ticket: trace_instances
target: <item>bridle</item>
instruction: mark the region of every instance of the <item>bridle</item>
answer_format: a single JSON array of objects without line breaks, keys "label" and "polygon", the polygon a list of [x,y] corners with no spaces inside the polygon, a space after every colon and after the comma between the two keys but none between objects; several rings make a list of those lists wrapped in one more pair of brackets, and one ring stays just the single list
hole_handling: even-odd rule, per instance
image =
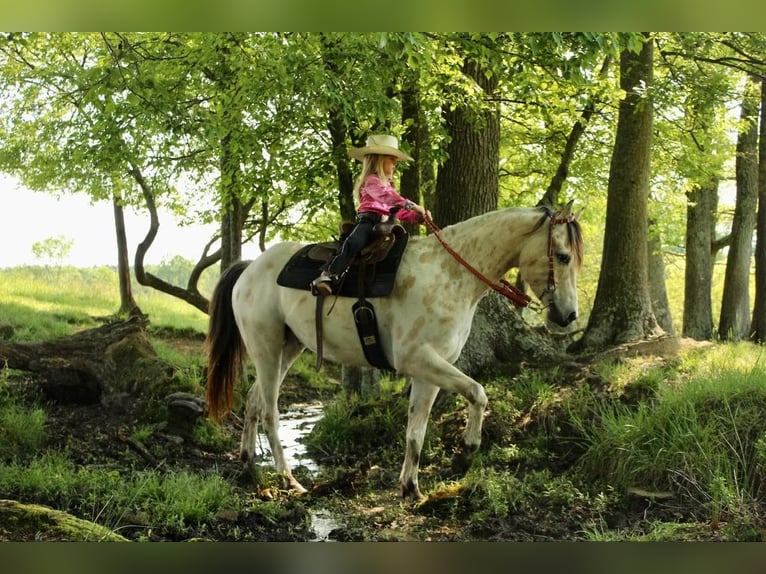
[{"label": "bridle", "polygon": [[[526,293],[502,278],[497,282],[493,282],[476,269],[461,256],[441,237],[439,228],[428,215],[424,215],[424,222],[445,249],[449,253],[462,265],[485,284],[508,299],[519,308],[524,308],[532,305],[531,297]],[[573,215],[559,216],[559,212],[549,212],[549,219],[548,244],[547,250],[548,262],[548,276],[547,285],[543,294],[552,293],[556,290],[556,285],[554,271],[554,258],[552,234],[554,225],[571,223],[575,219]],[[537,310],[543,310],[539,306]]]},{"label": "bridle", "polygon": [[550,223],[548,233],[548,246],[547,250],[548,254],[548,277],[547,286],[543,293],[552,293],[556,291],[556,286],[554,272],[554,258],[552,234],[554,225],[567,224],[572,223],[575,219],[574,215],[559,217],[558,212],[551,212],[550,217]]}]

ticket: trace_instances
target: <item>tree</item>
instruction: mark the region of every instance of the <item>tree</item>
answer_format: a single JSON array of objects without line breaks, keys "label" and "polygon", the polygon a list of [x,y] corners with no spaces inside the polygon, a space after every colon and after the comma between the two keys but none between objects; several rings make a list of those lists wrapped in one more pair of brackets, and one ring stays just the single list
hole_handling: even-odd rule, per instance
[{"label": "tree", "polygon": [[620,104],[607,193],[607,206],[602,263],[594,306],[582,338],[572,346],[572,350],[596,349],[658,335],[661,331],[653,314],[648,284],[648,255],[647,210],[653,116],[651,94],[653,70],[653,42],[648,34],[639,49],[627,47],[620,54],[620,85],[626,94]]},{"label": "tree", "polygon": [[50,264],[61,265],[62,261],[68,256],[75,241],[60,235],[55,237],[51,237],[33,244],[32,249],[33,255],[38,259],[44,259]]},{"label": "tree", "polygon": [[98,36],[93,34],[72,35],[35,33],[31,34],[7,34],[0,41],[0,56],[2,60],[3,90],[9,113],[2,129],[0,161],[4,169],[16,174],[25,185],[34,190],[49,190],[86,191],[95,200],[109,200],[113,202],[118,252],[121,303],[118,313],[123,314],[135,307],[127,267],[127,245],[122,214],[124,187],[122,164],[123,153],[122,128],[115,113],[116,104],[109,77],[98,64],[103,60]]},{"label": "tree", "polygon": [[647,277],[652,310],[661,329],[668,335],[675,336],[675,330],[669,305],[665,283],[665,264],[662,249],[662,240],[656,219],[650,219],[648,224],[647,263]]},{"label": "tree", "polygon": [[731,238],[727,259],[718,332],[722,340],[737,340],[748,336],[750,325],[750,299],[749,295],[752,243],[758,195],[758,167],[757,162],[758,112],[760,100],[758,86],[752,77],[748,77],[741,105],[741,127],[738,135],[735,172],[737,185],[735,211],[732,223]]},{"label": "tree", "polygon": [[699,340],[710,340],[713,334],[713,324],[711,296],[713,261],[713,244],[715,236],[715,225],[718,197],[718,178],[712,178],[707,184],[696,185],[688,193],[687,221],[685,246],[686,258],[684,287],[683,336]]},{"label": "tree", "polygon": [[750,334],[752,339],[761,343],[766,342],[766,80],[761,78],[761,109],[758,151],[758,200],[757,223],[757,235],[755,257],[756,276],[755,285],[755,297]]},{"label": "tree", "polygon": [[462,63],[462,73],[476,85],[486,102],[477,112],[475,107],[446,100],[442,108],[443,121],[449,138],[446,148],[447,159],[440,167],[437,175],[435,204],[432,211],[435,219],[442,227],[494,209],[498,206],[498,180],[500,125],[499,109],[492,100],[499,83],[498,69],[491,67],[493,63],[479,61],[477,57],[469,54]]}]

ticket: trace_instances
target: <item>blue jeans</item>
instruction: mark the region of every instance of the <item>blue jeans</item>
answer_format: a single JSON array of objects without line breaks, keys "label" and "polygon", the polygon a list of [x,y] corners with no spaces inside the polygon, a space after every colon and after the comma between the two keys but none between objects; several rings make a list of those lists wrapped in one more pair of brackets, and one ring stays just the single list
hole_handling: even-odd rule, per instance
[{"label": "blue jeans", "polygon": [[344,273],[353,259],[368,245],[374,240],[374,226],[382,219],[379,214],[365,212],[357,215],[354,227],[342,245],[335,257],[331,259],[323,269],[335,275],[340,275]]}]

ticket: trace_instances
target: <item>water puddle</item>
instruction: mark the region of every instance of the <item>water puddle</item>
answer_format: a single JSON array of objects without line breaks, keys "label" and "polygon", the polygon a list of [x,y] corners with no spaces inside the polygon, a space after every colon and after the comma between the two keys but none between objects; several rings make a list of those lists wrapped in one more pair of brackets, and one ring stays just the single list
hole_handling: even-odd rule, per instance
[{"label": "water puddle", "polygon": [[[280,426],[279,433],[286,459],[290,467],[304,466],[312,475],[319,472],[319,465],[307,455],[305,446],[301,439],[312,430],[314,425],[323,415],[323,406],[318,403],[292,405],[289,410],[280,414]],[[331,531],[345,527],[331,512],[324,509],[310,510],[311,526],[315,537],[311,540],[316,542],[333,541],[330,537]],[[267,437],[259,432],[258,439],[261,453],[265,460],[273,461]]]},{"label": "water puddle", "polygon": [[[306,455],[306,449],[301,440],[306,435],[311,431],[314,425],[323,416],[323,406],[318,403],[294,404],[285,412],[280,413],[280,422],[279,433],[287,463],[293,468],[303,465],[313,474],[319,471],[318,464]],[[273,461],[268,439],[265,434],[258,432],[258,442],[263,460]]]},{"label": "water puddle", "polygon": [[334,542],[329,536],[333,531],[344,527],[345,525],[338,521],[334,515],[325,509],[319,509],[310,511],[311,525],[315,537],[310,541],[315,542]]}]

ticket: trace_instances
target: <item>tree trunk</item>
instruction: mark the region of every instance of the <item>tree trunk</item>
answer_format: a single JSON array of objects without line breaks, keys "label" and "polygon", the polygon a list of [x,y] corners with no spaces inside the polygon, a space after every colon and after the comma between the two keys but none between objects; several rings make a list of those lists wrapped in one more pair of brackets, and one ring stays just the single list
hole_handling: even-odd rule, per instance
[{"label": "tree trunk", "polygon": [[0,499],[0,525],[13,525],[9,530],[2,528],[2,541],[23,542],[32,540],[44,542],[130,542],[126,538],[97,523],[82,519],[60,510],[54,509],[44,505],[28,503],[5,499]]},{"label": "tree trunk", "polygon": [[[450,138],[447,148],[447,159],[438,171],[435,202],[433,213],[436,223],[442,227],[496,209],[498,201],[499,168],[500,115],[497,106],[490,107],[482,113],[481,126],[471,119],[472,114],[465,107],[445,105],[443,112],[444,119]],[[469,60],[464,64],[464,73],[475,80],[489,98],[497,86],[496,75],[488,79],[479,65]]]},{"label": "tree trunk", "polygon": [[41,374],[44,378],[42,389],[48,399],[63,403],[76,403],[81,404],[96,403],[115,393],[152,393],[151,389],[160,389],[166,384],[171,368],[158,358],[145,336],[146,317],[133,312],[126,320],[75,333],[70,336],[37,343],[16,343],[0,341],[0,363],[12,368]]},{"label": "tree trunk", "polygon": [[668,335],[675,336],[675,331],[671,314],[666,290],[664,257],[662,251],[662,241],[658,231],[655,229],[656,221],[650,220],[649,224],[648,259],[648,277],[650,298],[653,312],[659,325]]},{"label": "tree trunk", "polygon": [[[410,145],[410,154],[414,160],[401,167],[400,187],[399,191],[401,195],[421,205],[425,205],[421,193],[421,148],[425,138],[424,120],[420,102],[420,97],[417,87],[417,77],[413,72],[404,80],[405,86],[401,93],[402,107],[402,123],[407,127],[402,139]],[[409,234],[420,234],[421,227],[416,224],[404,224]]]},{"label": "tree trunk", "polygon": [[132,287],[127,240],[122,199],[116,191],[112,198],[115,226],[117,246],[118,272],[120,299],[120,307],[118,311],[118,316],[127,316],[137,305],[132,293]]},{"label": "tree trunk", "polygon": [[755,82],[749,78],[743,99],[741,110],[741,120],[746,123],[738,135],[736,162],[735,168],[737,185],[735,210],[732,223],[731,240],[728,252],[719,325],[719,335],[722,340],[738,340],[748,336],[750,325],[750,299],[749,295],[752,243],[758,195],[758,173],[757,156],[758,118],[759,99]]},{"label": "tree trunk", "polygon": [[342,114],[337,110],[330,110],[329,115],[329,120],[328,124],[332,145],[331,153],[335,161],[338,184],[338,197],[341,219],[354,221],[356,213],[353,193],[354,183],[354,176],[351,168],[347,145],[348,137],[348,132],[343,122]]},{"label": "tree trunk", "polygon": [[[228,200],[228,205],[223,207],[221,222],[221,239],[222,243],[220,267],[222,273],[232,265],[241,259],[242,232],[243,218],[242,205],[238,197],[232,195]],[[231,193],[230,189],[224,193]]]},{"label": "tree trunk", "polygon": [[376,399],[380,397],[380,370],[373,368],[368,368],[343,365],[341,369],[342,386],[347,397],[357,397],[364,401]]},{"label": "tree trunk", "polygon": [[544,367],[565,362],[567,358],[565,346],[566,338],[557,339],[549,333],[545,327],[531,328],[522,317],[522,313],[515,313],[510,310],[508,300],[502,296],[492,291],[481,299],[472,323],[470,335],[455,365],[462,371],[472,377],[513,376],[520,372],[522,365]]},{"label": "tree trunk", "polygon": [[620,102],[614,148],[610,167],[602,265],[593,309],[583,337],[573,345],[572,350],[599,349],[660,334],[661,330],[653,313],[648,283],[647,216],[653,117],[652,102],[641,88],[652,86],[653,44],[648,37],[638,55],[624,49],[620,58],[620,84],[627,96]]},{"label": "tree trunk", "polygon": [[[436,180],[436,192],[432,209],[436,222],[442,227],[497,208],[499,183],[499,116],[494,106],[485,111],[479,127],[469,119],[474,115],[459,106],[452,110],[446,105],[444,115],[449,133],[448,158],[438,172]],[[516,373],[521,362],[538,362],[542,364],[557,362],[563,357],[562,351],[544,330],[531,329],[520,315],[509,311],[507,300],[492,292],[480,300],[467,342],[455,364],[470,376],[492,373]],[[497,83],[490,82],[476,64],[468,62],[464,69],[485,91],[486,99],[490,99]]]},{"label": "tree trunk", "polygon": [[718,200],[718,179],[713,179],[706,185],[691,190],[688,195],[685,249],[686,257],[682,336],[700,340],[710,340],[713,336],[713,324],[711,295],[714,254],[712,247],[715,235],[715,225]]},{"label": "tree trunk", "polygon": [[755,256],[755,297],[751,328],[751,339],[761,343],[766,342],[766,80],[761,80],[761,108],[760,129],[758,153],[758,195],[757,234]]}]

